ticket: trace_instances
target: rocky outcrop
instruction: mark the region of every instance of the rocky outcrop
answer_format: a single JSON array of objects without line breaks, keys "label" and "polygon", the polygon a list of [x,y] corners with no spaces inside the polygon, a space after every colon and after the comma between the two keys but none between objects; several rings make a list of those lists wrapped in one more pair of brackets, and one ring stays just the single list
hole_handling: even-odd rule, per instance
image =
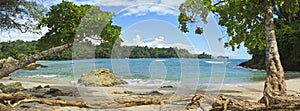
[{"label": "rocky outcrop", "polygon": [[20,62],[19,61],[11,57],[9,57],[5,59],[0,59],[0,69],[2,69],[12,67],[15,65],[16,65]]},{"label": "rocky outcrop", "polygon": [[127,84],[127,82],[123,80],[122,80],[116,76],[113,72],[108,69],[104,68],[98,68],[94,70],[87,74],[83,74],[79,80],[78,81],[79,84],[86,86],[103,86],[108,87],[123,84]]},{"label": "rocky outcrop", "polygon": [[32,63],[23,68],[21,69],[28,70],[35,70],[39,67],[45,68],[49,67],[41,64],[34,63]]},{"label": "rocky outcrop", "polygon": [[[265,55],[263,54],[253,54],[251,59],[245,62],[243,62],[240,64],[238,65],[240,66],[253,69],[260,69],[264,70],[265,68]],[[285,71],[300,71],[300,62],[294,61],[292,61],[286,58],[282,57],[281,58],[280,57],[281,61],[283,67]]]},{"label": "rocky outcrop", "polygon": [[239,66],[240,66],[253,69],[265,69],[265,55],[259,55],[255,54],[251,57],[253,58],[245,62],[240,63]]}]

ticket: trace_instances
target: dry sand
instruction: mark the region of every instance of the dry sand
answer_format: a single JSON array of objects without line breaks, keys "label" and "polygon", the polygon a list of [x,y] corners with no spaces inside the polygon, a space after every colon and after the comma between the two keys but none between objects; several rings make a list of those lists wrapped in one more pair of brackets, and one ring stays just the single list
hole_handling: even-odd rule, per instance
[{"label": "dry sand", "polygon": [[[154,89],[149,87],[130,87],[126,86],[106,87],[77,87],[77,85],[68,80],[64,80],[55,78],[11,78],[11,81],[8,77],[0,80],[0,82],[5,84],[13,82],[21,82],[25,88],[30,88],[35,87],[39,85],[43,86],[48,85],[51,87],[60,89],[65,92],[75,92],[79,93],[82,97],[61,97],[59,98],[70,100],[84,100],[88,102],[95,103],[105,103],[114,102],[114,100],[133,100],[140,99],[148,97],[161,97],[172,96],[176,90],[176,88],[170,89],[159,88],[156,90],[164,94],[162,95],[142,95]],[[240,85],[223,85],[220,90],[218,88],[204,89],[197,89],[197,93],[201,93],[218,92],[221,94],[241,98],[252,101],[258,101],[262,97],[262,93],[264,82],[260,81],[261,82],[254,82],[246,84]],[[34,103],[28,104],[23,104],[16,108],[17,111],[23,110],[28,111],[159,111],[159,105],[146,105],[130,107],[113,108],[97,109],[90,109],[74,107],[70,107],[50,106],[42,104]],[[188,100],[194,95],[190,94],[180,98],[183,100],[169,101],[163,106],[163,110],[166,111],[183,110]],[[299,94],[300,90],[300,79],[292,79],[286,81],[288,88],[288,94],[298,96],[297,93]],[[115,92],[119,92],[123,93],[125,91],[131,91],[140,94],[112,94]],[[206,105],[206,108],[209,108],[209,105]],[[200,110],[199,108],[192,110]]]}]

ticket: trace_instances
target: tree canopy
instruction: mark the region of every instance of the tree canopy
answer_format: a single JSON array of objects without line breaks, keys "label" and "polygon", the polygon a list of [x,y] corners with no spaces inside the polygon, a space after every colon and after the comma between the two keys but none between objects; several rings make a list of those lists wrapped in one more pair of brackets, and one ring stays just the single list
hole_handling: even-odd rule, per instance
[{"label": "tree canopy", "polygon": [[3,31],[7,31],[11,29],[16,29],[24,33],[25,32],[29,31],[30,32],[36,32],[36,26],[38,22],[39,22],[43,15],[44,10],[45,10],[42,6],[37,3],[33,1],[23,0],[1,0],[0,3],[0,10],[1,8],[0,17],[0,30]]},{"label": "tree canopy", "polygon": [[[227,35],[231,38],[229,42],[225,43],[225,47],[230,47],[231,45],[233,51],[240,46],[243,41],[246,48],[250,49],[251,48],[258,48],[262,51],[266,46],[264,31],[265,26],[264,22],[266,13],[264,3],[267,1],[263,0],[257,0],[253,1],[249,0],[219,0],[215,3],[212,3],[211,0],[186,0],[180,7],[181,14],[179,16],[179,22],[181,25],[181,30],[188,30],[186,23],[198,23],[201,19],[205,24],[209,11],[210,11],[218,17],[218,22],[220,26],[226,27]],[[281,0],[274,0],[273,6],[276,9],[275,14],[277,15],[282,15],[283,12],[286,15],[291,17],[296,16],[296,13],[299,9],[299,4],[297,0],[291,0],[287,1]],[[281,16],[279,18],[283,20],[289,20],[286,18],[281,18]]]},{"label": "tree canopy", "polygon": [[[300,65],[300,37],[300,18],[300,11],[298,11],[297,16],[293,17],[288,17],[288,14],[283,14],[283,13],[278,16],[278,19],[275,20],[276,28],[276,33],[278,42],[278,46],[279,52],[281,56],[280,57],[283,66],[285,70],[292,71],[300,71],[299,65]],[[242,66],[257,69],[265,69],[265,50],[261,50],[254,48],[252,48],[248,50],[249,54],[252,54],[252,59],[246,62],[239,64]]]},{"label": "tree canopy", "polygon": [[42,20],[39,25],[39,27],[45,26],[49,28],[48,32],[38,41],[38,45],[42,50],[57,46],[68,43],[74,42],[74,40],[81,41],[88,40],[88,41],[92,39],[101,41],[101,43],[109,42],[112,43],[118,39],[121,31],[121,27],[112,24],[111,20],[114,14],[110,12],[101,11],[99,7],[87,5],[82,5],[78,6],[72,3],[73,2],[64,1],[63,2],[54,6],[51,6],[50,10]]}]

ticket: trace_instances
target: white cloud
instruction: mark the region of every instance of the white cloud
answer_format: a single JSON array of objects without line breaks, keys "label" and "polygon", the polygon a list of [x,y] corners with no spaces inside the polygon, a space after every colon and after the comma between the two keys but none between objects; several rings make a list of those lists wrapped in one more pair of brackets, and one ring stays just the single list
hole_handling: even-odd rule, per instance
[{"label": "white cloud", "polygon": [[172,6],[178,6],[186,0],[160,0],[161,4]]},{"label": "white cloud", "polygon": [[122,45],[129,46],[145,46],[152,47],[163,48],[176,47],[180,49],[185,49],[191,52],[192,53],[198,53],[199,51],[198,49],[197,52],[193,45],[182,43],[177,42],[175,43],[169,43],[165,41],[163,36],[160,36],[150,40],[149,39],[145,40],[142,40],[140,36],[141,35],[136,35],[136,37],[131,40],[132,41],[126,40],[124,38],[124,43],[123,41]]},{"label": "white cloud", "polygon": [[156,13],[159,15],[164,15],[168,14],[177,15],[178,13],[178,8],[180,4],[184,2],[184,0],[99,0],[95,1],[96,5],[110,7],[124,7],[125,9],[119,11],[125,14],[122,15],[127,16],[133,15],[140,16],[144,15],[149,12]]},{"label": "white cloud", "polygon": [[[40,5],[41,3],[44,7],[48,8],[52,6],[53,5],[54,5],[58,4],[62,2],[62,0],[42,0],[44,1],[40,1]],[[38,1],[38,3],[39,3],[39,2]]]},{"label": "white cloud", "polygon": [[[127,16],[134,15],[138,16],[142,16],[147,14],[149,12],[156,13],[159,15],[164,15],[168,14],[177,15],[178,13],[178,6],[186,0],[69,0],[67,1],[73,2],[77,5],[87,4],[92,5],[110,7],[124,7],[124,9],[119,11],[125,14],[122,15]],[[46,7],[48,7],[49,9],[50,6],[58,4],[62,2],[61,0],[45,0],[42,4]]]},{"label": "white cloud", "polygon": [[128,16],[132,15],[141,16],[146,14],[147,13],[155,13],[159,15],[168,15],[166,14],[174,15],[178,15],[179,13],[178,9],[176,8],[178,7],[173,6],[169,6],[162,4],[139,4],[141,5],[137,5],[130,7],[126,8],[120,11],[125,14],[122,15],[124,16]]},{"label": "white cloud", "polygon": [[104,6],[129,6],[135,3],[133,2],[135,1],[125,0],[98,0],[96,1],[97,5]]},{"label": "white cloud", "polygon": [[117,6],[126,7],[134,5],[142,4],[147,3],[158,3],[158,0],[98,0],[96,1],[97,5],[104,6]]},{"label": "white cloud", "polygon": [[7,31],[3,32],[0,31],[0,36],[1,34],[0,41],[1,42],[14,41],[19,39],[21,40],[28,41],[37,40],[41,38],[41,36],[45,34],[48,30],[48,28],[45,28],[45,27],[41,29],[41,34],[29,33],[31,32],[21,33],[20,31],[16,30]]},{"label": "white cloud", "polygon": [[204,52],[207,54],[210,54],[216,57],[217,56],[229,56],[230,58],[243,59],[250,59],[251,57],[252,56],[247,53],[246,49],[239,49],[235,51],[231,51],[230,49],[225,49],[221,51],[203,50],[202,50],[199,48],[195,48],[193,45],[179,42],[171,43],[166,42],[164,37],[162,36],[160,36],[150,40],[149,39],[143,40],[141,36],[140,35],[136,35],[136,37],[131,40],[128,40],[124,39],[124,41],[122,44],[122,45],[129,46],[145,46],[152,47],[163,48],[176,47],[180,49],[185,49],[189,51],[190,53],[195,54],[200,54]]}]

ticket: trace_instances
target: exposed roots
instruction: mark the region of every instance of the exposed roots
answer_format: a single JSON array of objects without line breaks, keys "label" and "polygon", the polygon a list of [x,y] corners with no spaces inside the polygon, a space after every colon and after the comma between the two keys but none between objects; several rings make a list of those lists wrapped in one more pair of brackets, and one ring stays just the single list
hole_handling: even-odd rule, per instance
[{"label": "exposed roots", "polygon": [[[187,105],[187,109],[189,106],[196,105],[202,109],[204,111],[205,109],[200,105],[203,103],[207,103],[212,104],[212,109],[209,111],[224,111],[228,110],[235,111],[246,111],[265,110],[293,110],[300,109],[300,99],[298,98],[289,97],[285,96],[277,96],[271,99],[272,101],[276,101],[275,104],[269,105],[271,106],[266,106],[264,103],[247,101],[242,99],[232,98],[227,97],[223,96],[219,96],[215,98],[200,94],[196,94]],[[270,100],[270,98],[267,99]]]}]

